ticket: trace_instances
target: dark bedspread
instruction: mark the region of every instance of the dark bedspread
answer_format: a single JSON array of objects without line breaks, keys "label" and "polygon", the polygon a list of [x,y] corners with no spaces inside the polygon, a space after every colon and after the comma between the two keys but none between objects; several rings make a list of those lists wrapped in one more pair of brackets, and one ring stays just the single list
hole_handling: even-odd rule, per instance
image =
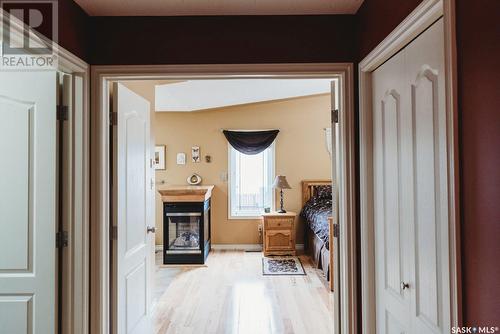
[{"label": "dark bedspread", "polygon": [[331,197],[313,197],[307,201],[302,210],[300,214],[307,222],[312,230],[319,238],[325,242],[325,246],[329,249],[329,224],[328,219],[332,214],[332,201]]}]

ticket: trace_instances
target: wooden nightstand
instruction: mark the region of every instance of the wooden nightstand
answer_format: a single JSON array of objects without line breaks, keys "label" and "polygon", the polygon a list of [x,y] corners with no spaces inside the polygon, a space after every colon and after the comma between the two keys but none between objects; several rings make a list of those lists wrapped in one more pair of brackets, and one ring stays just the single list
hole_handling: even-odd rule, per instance
[{"label": "wooden nightstand", "polygon": [[296,255],[295,244],[295,221],[296,213],[292,212],[282,213],[267,213],[262,215],[263,223],[263,248],[264,256],[273,255]]}]

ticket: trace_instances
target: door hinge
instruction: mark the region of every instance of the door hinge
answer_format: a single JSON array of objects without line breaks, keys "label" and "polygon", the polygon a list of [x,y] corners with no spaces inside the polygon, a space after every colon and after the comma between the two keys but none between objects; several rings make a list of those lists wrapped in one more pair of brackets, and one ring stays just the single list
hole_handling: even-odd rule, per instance
[{"label": "door hinge", "polygon": [[60,105],[58,105],[56,109],[57,109],[57,120],[59,121],[63,120],[62,121],[68,120],[69,116],[69,110],[68,106]]},{"label": "door hinge", "polygon": [[111,240],[117,240],[118,235],[117,226],[112,226],[111,229]]},{"label": "door hinge", "polygon": [[60,248],[67,247],[68,245],[68,232],[66,231],[60,231],[56,233],[56,248]]},{"label": "door hinge", "polygon": [[333,235],[335,238],[339,238],[339,232],[340,234],[339,228],[339,224],[333,224]]},{"label": "door hinge", "polygon": [[116,126],[118,123],[118,116],[117,112],[110,112],[110,123],[112,126]]},{"label": "door hinge", "polygon": [[339,121],[339,113],[338,109],[333,109],[335,110],[331,110],[331,119],[332,123],[338,123]]}]

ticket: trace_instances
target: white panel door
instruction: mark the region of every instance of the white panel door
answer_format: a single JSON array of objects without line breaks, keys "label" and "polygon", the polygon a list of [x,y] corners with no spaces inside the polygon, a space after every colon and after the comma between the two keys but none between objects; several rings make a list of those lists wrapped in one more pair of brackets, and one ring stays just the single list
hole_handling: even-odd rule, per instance
[{"label": "white panel door", "polygon": [[121,84],[115,82],[113,91],[114,95],[113,107],[117,114],[118,124],[115,128],[114,135],[114,182],[113,187],[115,210],[114,219],[117,227],[115,280],[116,284],[116,327],[114,332],[119,334],[142,333],[152,333],[151,312],[151,293],[150,280],[151,250],[150,243],[154,241],[154,235],[147,232],[148,221],[152,221],[151,212],[147,207],[152,200],[153,192],[151,183],[150,146],[150,106],[148,101],[133,92]]},{"label": "white panel door", "polygon": [[375,239],[376,297],[377,333],[450,333],[450,310],[448,214],[446,131],[444,52],[444,39],[443,20],[440,19],[395,56],[373,72],[374,149]]},{"label": "white panel door", "polygon": [[412,296],[412,315],[414,319],[414,333],[450,333],[450,309],[448,215],[448,195],[447,190],[448,178],[447,169],[445,92],[444,43],[443,19],[441,19],[405,48],[405,58],[406,88],[410,93],[409,108],[412,118],[412,150],[413,170],[412,209],[414,220],[412,235],[412,281],[409,291]]},{"label": "white panel door", "polygon": [[374,204],[376,281],[377,333],[410,333],[410,296],[402,285],[409,281],[411,264],[408,255],[407,245],[409,241],[408,201],[408,171],[406,158],[411,146],[407,133],[409,117],[408,109],[403,106],[408,97],[401,74],[404,69],[403,54],[399,53],[388,61],[373,73],[374,165]]},{"label": "white panel door", "polygon": [[30,333],[55,333],[55,285],[56,177],[56,72],[0,72],[0,332],[13,334]]}]

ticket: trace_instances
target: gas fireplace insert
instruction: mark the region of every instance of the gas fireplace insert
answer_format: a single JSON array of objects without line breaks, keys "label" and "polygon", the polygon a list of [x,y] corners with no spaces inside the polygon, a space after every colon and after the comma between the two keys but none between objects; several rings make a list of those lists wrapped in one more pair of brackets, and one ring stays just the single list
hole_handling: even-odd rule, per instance
[{"label": "gas fireplace insert", "polygon": [[202,202],[164,202],[163,243],[163,264],[204,264],[210,250],[210,198]]}]

